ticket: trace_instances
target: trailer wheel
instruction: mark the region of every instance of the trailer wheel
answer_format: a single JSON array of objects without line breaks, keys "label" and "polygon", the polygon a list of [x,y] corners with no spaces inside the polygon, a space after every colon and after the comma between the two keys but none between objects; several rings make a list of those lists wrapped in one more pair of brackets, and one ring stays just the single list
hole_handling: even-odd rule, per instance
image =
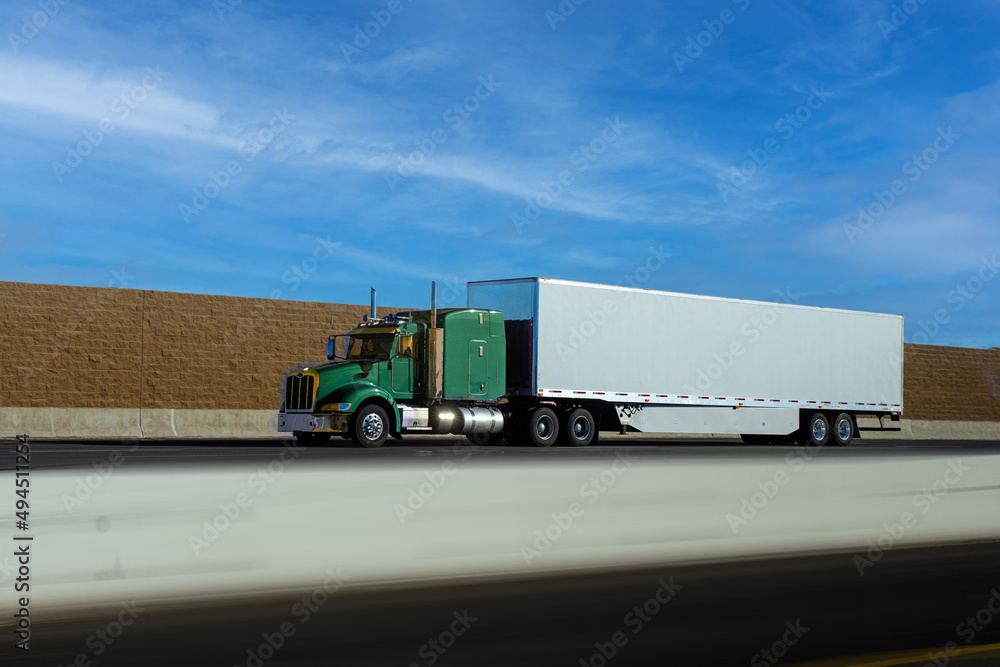
[{"label": "trailer wheel", "polygon": [[848,446],[852,441],[854,433],[854,422],[850,415],[846,413],[840,413],[833,421],[831,432],[833,443],[840,446]]},{"label": "trailer wheel", "polygon": [[770,436],[757,434],[742,434],[740,437],[745,444],[754,446],[763,445],[768,445],[770,442]]},{"label": "trailer wheel", "polygon": [[555,443],[558,437],[559,431],[559,427],[558,420],[555,413],[551,408],[545,407],[541,407],[529,411],[528,422],[528,434],[532,443],[539,447],[548,447]]},{"label": "trailer wheel", "polygon": [[305,432],[301,432],[296,435],[298,442],[304,446],[321,446],[327,444],[331,438],[331,433]]},{"label": "trailer wheel", "polygon": [[370,448],[377,448],[384,443],[389,434],[388,419],[384,410],[376,404],[371,404],[362,408],[355,414],[351,427],[352,440],[358,445]]},{"label": "trailer wheel", "polygon": [[801,444],[805,446],[812,446],[817,447],[825,445],[829,442],[831,435],[831,430],[827,418],[821,413],[812,413],[801,432]]},{"label": "trailer wheel", "polygon": [[595,433],[595,424],[594,419],[590,412],[584,408],[579,408],[566,411],[562,434],[567,444],[579,447],[584,447],[589,445],[593,441]]}]

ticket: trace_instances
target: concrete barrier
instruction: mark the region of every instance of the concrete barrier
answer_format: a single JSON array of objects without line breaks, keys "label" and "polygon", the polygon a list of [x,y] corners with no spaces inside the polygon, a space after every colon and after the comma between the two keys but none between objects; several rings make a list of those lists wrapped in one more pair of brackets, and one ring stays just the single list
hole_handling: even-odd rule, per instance
[{"label": "concrete barrier", "polygon": [[[115,458],[87,467],[31,471],[32,565],[43,575],[32,581],[33,613],[117,604],[122,600],[169,600],[172,604],[215,596],[248,596],[261,591],[309,589],[337,575],[356,586],[434,578],[502,576],[807,552],[843,551],[843,565],[866,577],[888,551],[907,545],[996,539],[1000,533],[1000,455],[871,456],[862,461],[816,455],[804,449],[759,459],[645,457],[635,448],[575,461],[548,457],[527,462],[473,457],[461,443],[445,456],[417,458],[407,462],[299,460],[302,448],[291,442],[266,461],[228,466],[134,466]],[[0,557],[0,585],[11,576],[11,557]],[[0,471],[0,482],[13,487],[13,470]]]},{"label": "concrete barrier", "polygon": [[[862,431],[862,440],[1000,440],[1000,422],[937,420],[911,420],[903,419],[891,425],[901,428],[899,431]],[[877,427],[878,421],[873,418],[870,422]],[[859,426],[869,421],[860,419]],[[886,426],[891,424],[886,420]]]},{"label": "concrete barrier", "polygon": [[35,438],[70,438],[89,439],[112,438],[142,438],[140,427],[140,409],[36,408],[0,408],[0,436],[7,438],[26,433]]},{"label": "concrete barrier", "polygon": [[145,409],[35,408],[0,408],[0,437],[10,438],[18,434],[26,433],[34,438],[81,439],[136,439],[151,438],[216,439],[239,438],[243,439],[289,437],[276,431],[274,426],[275,412],[271,410],[201,410]]}]

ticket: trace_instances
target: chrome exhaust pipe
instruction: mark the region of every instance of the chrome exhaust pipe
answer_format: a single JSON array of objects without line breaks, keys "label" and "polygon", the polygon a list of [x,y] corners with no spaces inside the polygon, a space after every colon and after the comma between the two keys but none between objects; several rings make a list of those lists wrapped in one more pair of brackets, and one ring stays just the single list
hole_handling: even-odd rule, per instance
[{"label": "chrome exhaust pipe", "polygon": [[437,283],[432,280],[431,291],[431,313],[430,324],[431,328],[437,328]]}]

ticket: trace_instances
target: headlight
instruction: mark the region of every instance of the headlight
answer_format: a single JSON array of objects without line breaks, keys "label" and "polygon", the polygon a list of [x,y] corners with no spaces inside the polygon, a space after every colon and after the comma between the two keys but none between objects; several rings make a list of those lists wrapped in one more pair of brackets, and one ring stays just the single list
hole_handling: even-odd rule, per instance
[{"label": "headlight", "polygon": [[348,411],[352,407],[352,403],[340,403],[337,407],[338,412],[339,411],[344,412]]}]

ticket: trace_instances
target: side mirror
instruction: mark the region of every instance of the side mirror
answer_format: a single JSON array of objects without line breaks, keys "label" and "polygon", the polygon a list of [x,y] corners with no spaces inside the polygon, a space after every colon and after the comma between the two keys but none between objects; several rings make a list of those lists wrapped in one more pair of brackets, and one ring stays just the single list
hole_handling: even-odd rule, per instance
[{"label": "side mirror", "polygon": [[334,359],[335,355],[335,343],[332,337],[328,339],[327,348],[327,358],[330,360]]}]

